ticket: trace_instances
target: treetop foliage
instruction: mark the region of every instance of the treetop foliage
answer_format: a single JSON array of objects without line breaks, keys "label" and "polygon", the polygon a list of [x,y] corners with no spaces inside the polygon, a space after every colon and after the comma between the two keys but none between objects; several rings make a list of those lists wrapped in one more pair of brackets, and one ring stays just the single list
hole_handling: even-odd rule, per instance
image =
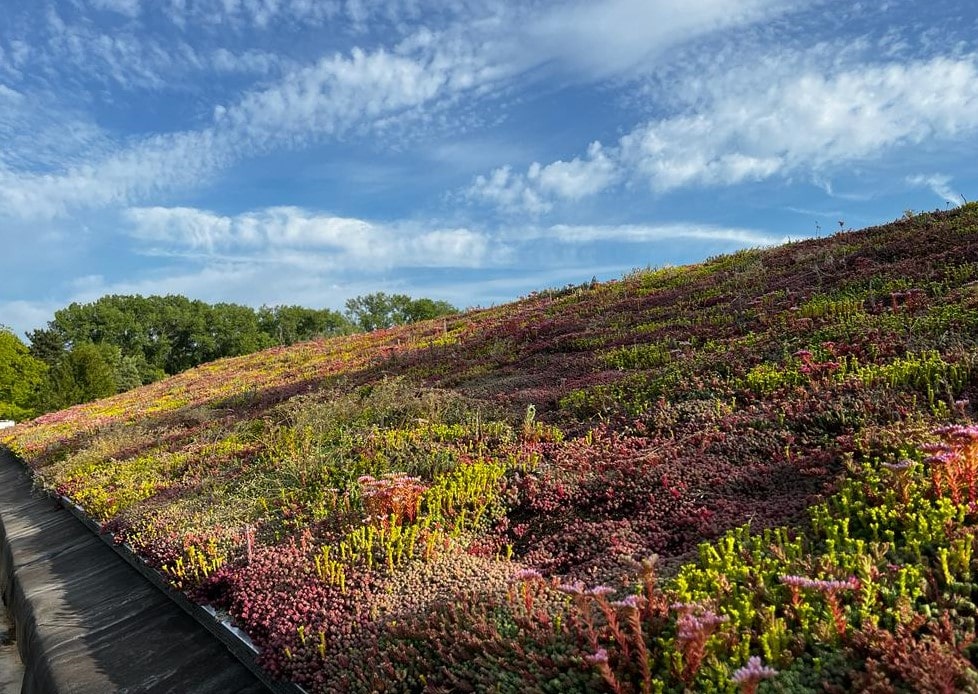
[{"label": "treetop foliage", "polygon": [[45,380],[47,365],[32,356],[27,348],[14,333],[4,326],[0,325],[0,419],[22,420],[34,415],[40,390]]},{"label": "treetop foliage", "polygon": [[351,332],[351,326],[341,314],[328,309],[313,309],[296,306],[263,307],[257,311],[249,307],[231,303],[210,304],[178,295],[159,296],[109,295],[87,304],[74,303],[57,311],[47,327],[29,332],[32,354],[53,366],[76,345],[87,343],[115,345],[124,357],[134,359],[142,382],[146,383],[222,357],[238,356],[276,345]]},{"label": "treetop foliage", "polygon": [[347,300],[345,304],[349,320],[363,331],[369,331],[407,324],[451,314],[458,313],[459,309],[444,301],[438,301],[427,298],[414,299],[404,294],[387,295],[381,291]]}]

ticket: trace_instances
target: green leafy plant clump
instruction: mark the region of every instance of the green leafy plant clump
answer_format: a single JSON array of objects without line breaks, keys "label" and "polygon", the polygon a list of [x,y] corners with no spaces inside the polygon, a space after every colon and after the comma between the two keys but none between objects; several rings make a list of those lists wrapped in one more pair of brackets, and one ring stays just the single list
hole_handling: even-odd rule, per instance
[{"label": "green leafy plant clump", "polygon": [[[368,332],[338,335],[211,362],[118,395],[52,412],[3,432],[2,442],[28,463],[39,485],[69,499],[190,599],[220,609],[255,642],[263,668],[312,692],[978,692],[976,529],[978,525],[978,315],[977,204],[855,232],[722,256],[694,266],[636,271],[617,281],[542,291],[509,305],[446,316],[449,307],[378,295],[347,308]],[[2,390],[0,396],[26,411],[36,406],[37,389]],[[49,376],[13,341],[8,346],[37,384]],[[306,314],[276,316],[283,337]]]}]

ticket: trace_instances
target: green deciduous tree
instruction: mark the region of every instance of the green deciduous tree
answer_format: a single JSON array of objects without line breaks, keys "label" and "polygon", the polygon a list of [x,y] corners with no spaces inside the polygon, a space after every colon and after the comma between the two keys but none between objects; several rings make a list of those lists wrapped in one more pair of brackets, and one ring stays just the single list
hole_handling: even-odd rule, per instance
[{"label": "green deciduous tree", "polygon": [[249,307],[227,303],[213,305],[177,295],[144,297],[138,296],[109,295],[87,304],[74,303],[58,311],[45,329],[36,330],[29,334],[35,355],[54,368],[76,344],[114,345],[138,369],[141,383],[147,383],[214,359],[245,354],[276,344],[276,339],[264,331],[255,311]]},{"label": "green deciduous tree", "polygon": [[367,331],[395,326],[433,318],[458,312],[457,308],[446,302],[425,298],[415,299],[403,294],[388,295],[382,292],[354,297],[346,301],[347,316],[361,329]]},{"label": "green deciduous tree", "polygon": [[47,384],[44,389],[42,399],[45,409],[54,410],[112,395],[119,389],[113,357],[119,352],[113,353],[111,347],[89,343],[76,344],[50,371]]},{"label": "green deciduous tree", "polygon": [[33,417],[37,412],[39,395],[45,382],[47,367],[45,363],[31,355],[27,347],[6,327],[0,325],[0,419],[12,419],[17,421]]},{"label": "green deciduous tree", "polygon": [[405,323],[411,323],[431,319],[446,315],[454,314],[460,312],[457,308],[447,302],[434,300],[428,298],[412,299],[404,309]]},{"label": "green deciduous tree", "polygon": [[262,331],[273,338],[277,344],[288,345],[316,338],[347,334],[357,329],[344,315],[329,309],[313,309],[295,305],[270,307],[264,306],[258,311],[259,323]]}]

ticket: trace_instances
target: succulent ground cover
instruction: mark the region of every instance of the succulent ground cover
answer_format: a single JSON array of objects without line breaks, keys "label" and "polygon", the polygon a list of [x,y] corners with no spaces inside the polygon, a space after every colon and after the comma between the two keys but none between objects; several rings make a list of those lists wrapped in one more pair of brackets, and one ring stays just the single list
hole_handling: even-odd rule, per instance
[{"label": "succulent ground cover", "polygon": [[890,225],[714,258],[697,265],[634,272],[618,281],[542,292],[513,304],[395,329],[306,343],[212,363],[123,395],[44,416],[5,433],[3,441],[29,463],[41,485],[67,496],[191,598],[223,609],[258,644],[263,667],[312,691],[645,692],[670,691],[978,691],[976,630],[978,487],[978,209],[974,204],[950,211],[911,215]]}]

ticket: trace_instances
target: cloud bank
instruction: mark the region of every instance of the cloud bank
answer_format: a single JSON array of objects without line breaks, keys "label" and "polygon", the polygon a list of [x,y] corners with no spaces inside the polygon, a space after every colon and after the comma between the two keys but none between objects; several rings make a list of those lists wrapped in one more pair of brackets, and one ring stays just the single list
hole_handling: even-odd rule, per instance
[{"label": "cloud bank", "polygon": [[807,70],[800,74],[771,67],[751,73],[723,73],[698,86],[686,112],[644,122],[626,134],[611,148],[594,141],[583,157],[543,164],[534,161],[523,174],[507,166],[477,177],[466,192],[467,198],[492,204],[504,211],[537,214],[551,210],[555,204],[597,195],[624,181],[663,194],[680,188],[725,186],[799,174],[814,176],[844,165],[874,159],[899,148],[973,135],[978,128],[978,59],[974,54],[960,57],[938,57],[924,61],[857,66],[829,74]]}]

